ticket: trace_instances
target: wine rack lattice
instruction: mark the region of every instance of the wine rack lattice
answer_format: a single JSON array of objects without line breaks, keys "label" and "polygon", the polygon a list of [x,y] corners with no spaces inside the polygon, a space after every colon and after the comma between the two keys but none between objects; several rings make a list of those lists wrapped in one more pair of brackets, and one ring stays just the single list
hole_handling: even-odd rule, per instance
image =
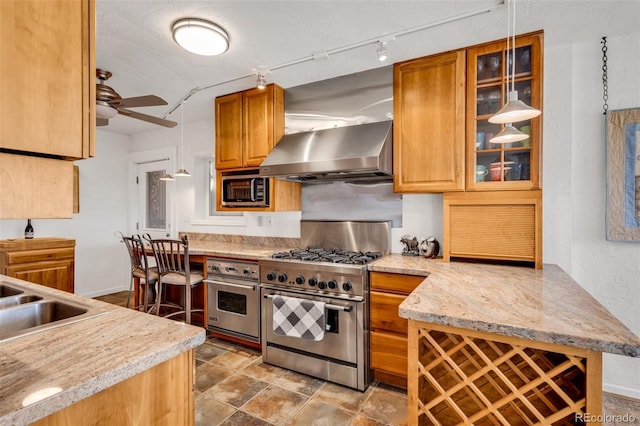
[{"label": "wine rack lattice", "polygon": [[418,328],[418,348],[417,421],[421,425],[572,425],[576,413],[584,413],[586,406],[587,359],[576,355],[552,352],[511,343],[502,342],[448,332]]}]

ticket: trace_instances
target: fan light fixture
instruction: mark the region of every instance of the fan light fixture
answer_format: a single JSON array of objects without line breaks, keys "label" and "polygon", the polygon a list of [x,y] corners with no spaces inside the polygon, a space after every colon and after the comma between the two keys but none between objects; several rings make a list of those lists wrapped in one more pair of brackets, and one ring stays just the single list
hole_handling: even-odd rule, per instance
[{"label": "fan light fixture", "polygon": [[228,50],[229,46],[229,37],[226,31],[221,27],[209,21],[195,18],[185,18],[175,21],[172,25],[172,33],[174,41],[183,48],[188,51],[199,55],[210,56],[220,55]]},{"label": "fan light fixture", "polygon": [[[510,29],[509,20],[510,15],[509,10],[509,4],[513,2],[513,15],[511,21],[513,29],[511,36],[511,45],[512,50],[511,57],[511,89],[508,95],[508,102],[495,114],[487,120],[491,123],[500,124],[507,124],[506,128],[512,123],[531,119],[540,115],[541,111],[527,105],[518,99],[518,93],[515,89],[515,42],[516,0],[507,0],[507,59],[509,56]],[[506,77],[507,89],[509,88],[509,65],[507,60],[507,73]],[[490,140],[493,143],[504,143],[497,140],[498,135]]]},{"label": "fan light fixture", "polygon": [[181,111],[181,130],[180,151],[181,168],[173,174],[174,176],[181,177],[191,177],[190,173],[184,168],[184,102],[183,100]]},{"label": "fan light fixture", "polygon": [[378,57],[378,61],[383,62],[387,60],[388,56],[386,45],[386,42],[382,41],[379,41],[378,44],[376,52]]},{"label": "fan light fixture", "polygon": [[97,100],[96,105],[96,117],[100,119],[108,119],[112,118],[117,114],[117,110],[106,103]]},{"label": "fan light fixture", "polygon": [[266,79],[263,74],[259,73],[257,75],[257,88],[262,90],[266,88],[267,83]]}]

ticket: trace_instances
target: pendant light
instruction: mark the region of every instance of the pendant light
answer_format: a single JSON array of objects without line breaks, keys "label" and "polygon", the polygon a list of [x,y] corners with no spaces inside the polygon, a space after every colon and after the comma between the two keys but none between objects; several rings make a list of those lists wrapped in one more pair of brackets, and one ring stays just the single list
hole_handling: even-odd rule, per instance
[{"label": "pendant light", "polygon": [[184,102],[183,100],[181,110],[181,131],[180,150],[180,154],[181,168],[173,174],[176,176],[179,177],[191,177],[190,173],[184,168]]},{"label": "pendant light", "polygon": [[[540,115],[541,111],[527,105],[518,99],[518,93],[515,89],[515,34],[516,30],[515,21],[516,10],[515,3],[516,0],[507,0],[507,52],[506,59],[511,58],[511,89],[508,94],[508,98],[507,102],[497,113],[490,117],[488,121],[495,124],[506,124],[500,133],[490,140],[493,143],[508,143],[523,140],[529,137],[512,126],[513,123],[532,119]],[[509,19],[511,16],[509,9],[509,3],[513,3],[513,13],[512,20],[513,32],[509,35],[511,27]],[[506,88],[509,89],[509,61],[507,60]],[[509,54],[510,44],[510,36],[511,38],[511,54]]]}]

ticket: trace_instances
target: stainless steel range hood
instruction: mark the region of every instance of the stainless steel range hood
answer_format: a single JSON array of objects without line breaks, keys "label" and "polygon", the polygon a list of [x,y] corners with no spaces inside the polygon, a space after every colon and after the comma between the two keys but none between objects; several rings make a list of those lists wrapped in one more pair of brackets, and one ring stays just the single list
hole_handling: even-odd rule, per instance
[{"label": "stainless steel range hood", "polygon": [[260,175],[302,182],[348,181],[375,182],[392,180],[392,127],[393,93],[393,71],[391,65],[379,68],[285,89],[285,130],[287,134],[282,138],[260,166]]},{"label": "stainless steel range hood", "polygon": [[332,180],[356,180],[362,182],[392,180],[392,121],[379,122],[299,133],[284,136],[260,166],[260,175],[308,183]]}]

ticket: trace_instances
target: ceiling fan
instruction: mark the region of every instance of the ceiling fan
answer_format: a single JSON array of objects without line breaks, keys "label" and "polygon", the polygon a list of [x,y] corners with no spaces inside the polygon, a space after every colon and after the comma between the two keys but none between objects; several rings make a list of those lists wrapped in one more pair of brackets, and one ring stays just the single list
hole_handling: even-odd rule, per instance
[{"label": "ceiling fan", "polygon": [[103,126],[108,125],[109,119],[118,114],[171,128],[177,126],[176,122],[126,109],[133,107],[142,107],[167,105],[166,100],[154,95],[150,95],[127,98],[123,98],[114,90],[103,83],[112,76],[112,72],[96,69],[96,77],[100,82],[96,84],[96,126]]}]

